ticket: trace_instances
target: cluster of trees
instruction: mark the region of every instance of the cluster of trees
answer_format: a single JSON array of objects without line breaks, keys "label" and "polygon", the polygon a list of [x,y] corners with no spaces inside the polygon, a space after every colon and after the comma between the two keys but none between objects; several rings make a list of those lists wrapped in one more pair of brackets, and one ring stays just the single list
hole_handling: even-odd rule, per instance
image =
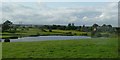
[{"label": "cluster of trees", "polygon": [[95,27],[97,31],[98,32],[112,32],[110,33],[115,32],[115,28],[112,27],[112,25],[108,25],[104,24],[101,26],[97,25],[99,24],[94,24],[91,26],[84,26],[86,25],[80,26],[75,26],[74,23],[70,23],[66,26],[58,25],[46,25],[38,27],[41,29],[41,28],[44,29],[48,29],[52,30],[53,29],[66,30],[75,30],[83,32],[90,32],[94,30]]},{"label": "cluster of trees", "polygon": [[91,27],[88,27],[84,25],[82,26],[75,26],[74,23],[69,23],[67,26],[63,25],[47,25],[39,26],[35,26],[36,28],[45,29],[52,29],[65,30],[75,30],[79,31],[90,32],[92,30]]},{"label": "cluster of trees", "polygon": [[[80,26],[75,26],[74,23],[70,23],[66,26],[60,25],[47,25],[39,26],[41,25],[36,25],[32,28],[38,28],[44,31],[46,31],[43,29],[49,29],[50,32],[52,32],[52,29],[67,30],[75,30],[83,32],[90,32],[94,30],[95,28],[97,32],[111,32],[109,33],[115,32],[115,28],[112,27],[112,25],[108,25],[104,24],[101,26],[97,25],[99,24],[94,24],[91,26],[84,26],[86,25]],[[2,29],[3,33],[5,31],[11,31],[15,32],[18,27],[19,26],[14,25],[11,21],[8,20],[6,21],[2,24]],[[24,25],[23,28],[23,29],[27,29],[30,30],[28,29],[33,27],[30,26],[26,28]]]},{"label": "cluster of trees", "polygon": [[95,24],[91,27],[94,28],[96,28],[98,32],[111,32],[109,33],[115,32],[115,28],[113,27],[111,26],[113,25],[108,25],[104,24],[101,26],[97,25],[99,24]]},{"label": "cluster of trees", "polygon": [[13,31],[13,28],[15,30],[16,29],[12,22],[8,20],[6,21],[2,24],[2,32],[9,31]]}]

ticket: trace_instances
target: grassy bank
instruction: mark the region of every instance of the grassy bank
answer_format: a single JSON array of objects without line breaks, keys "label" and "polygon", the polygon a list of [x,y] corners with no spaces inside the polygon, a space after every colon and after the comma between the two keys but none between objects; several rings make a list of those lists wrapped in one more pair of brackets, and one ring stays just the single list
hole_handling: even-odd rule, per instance
[{"label": "grassy bank", "polygon": [[117,56],[118,51],[117,53],[118,48],[117,50],[118,45],[117,42],[117,38],[91,38],[93,39],[89,39],[73,40],[69,40],[53,41],[48,41],[32,42],[15,42],[7,43],[3,43],[3,53],[2,57],[5,58],[116,58]]}]

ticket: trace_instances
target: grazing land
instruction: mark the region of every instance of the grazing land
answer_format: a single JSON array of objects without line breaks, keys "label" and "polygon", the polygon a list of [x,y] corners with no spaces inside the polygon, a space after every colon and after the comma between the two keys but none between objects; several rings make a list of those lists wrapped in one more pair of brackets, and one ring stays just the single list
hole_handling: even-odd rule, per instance
[{"label": "grazing land", "polygon": [[57,36],[55,35],[68,36],[85,36],[100,37],[111,37],[111,34],[116,34],[118,30],[117,29],[119,28],[115,27],[112,27],[112,25],[108,25],[104,24],[101,26],[97,25],[99,24],[94,24],[91,26],[84,26],[86,25],[80,26],[75,26],[74,23],[69,23],[68,26],[64,25],[66,26],[60,25],[22,25],[14,24],[10,21],[9,20],[5,21],[1,26],[2,26],[2,33],[0,33],[0,35],[3,35],[1,36],[0,37],[0,38],[5,39],[11,39],[15,38],[15,39],[20,37],[33,36],[46,36],[53,35]]},{"label": "grazing land", "polygon": [[[4,39],[4,42],[2,44],[2,58],[114,58],[118,57],[118,42],[117,44],[118,37],[117,39],[119,29],[116,27],[112,27],[112,25],[108,25],[104,24],[101,26],[97,25],[99,24],[94,24],[91,26],[84,26],[86,25],[80,26],[75,26],[74,23],[69,23],[68,26],[56,25],[20,25],[14,24],[10,21],[7,20],[7,21],[2,24],[2,32],[0,34],[1,35],[0,38]],[[91,36],[91,39],[87,39],[69,40],[61,40],[47,41],[29,42],[9,42],[9,39],[16,39],[24,37],[28,37],[47,36],[52,36],[50,35],[59,36]]]},{"label": "grazing land", "polygon": [[5,58],[116,58],[118,54],[117,55],[118,51],[118,45],[117,43],[118,39],[116,38],[90,38],[92,39],[88,39],[72,40],[68,40],[52,41],[48,41],[32,42],[15,42],[7,43],[3,43],[2,48],[3,46],[3,53],[2,57]]},{"label": "grazing land", "polygon": [[0,60],[2,57],[2,43],[0,41]]},{"label": "grazing land", "polygon": [[46,32],[42,31],[41,30],[41,29],[36,28],[32,28],[28,30],[22,30],[24,31],[20,30],[19,32],[12,33],[6,32],[0,33],[1,34],[3,35],[1,36],[0,37],[0,38],[4,38],[5,40],[5,38],[16,37],[24,37],[34,35],[42,36],[53,35],[65,35],[63,36],[67,35],[66,36],[69,34],[65,34],[71,32],[69,35],[70,35],[74,36],[72,35],[77,36],[81,36],[85,34],[88,34],[86,35],[90,36],[90,32],[82,32],[74,30],[52,30],[52,32],[49,32],[46,28]]}]

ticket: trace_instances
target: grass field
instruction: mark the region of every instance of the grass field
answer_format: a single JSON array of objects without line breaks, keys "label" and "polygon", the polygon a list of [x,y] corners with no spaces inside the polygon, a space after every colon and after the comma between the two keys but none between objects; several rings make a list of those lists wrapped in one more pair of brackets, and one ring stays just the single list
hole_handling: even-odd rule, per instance
[{"label": "grass field", "polygon": [[4,38],[17,37],[23,37],[33,35],[38,35],[36,34],[43,35],[62,35],[66,36],[66,33],[71,32],[71,35],[77,36],[81,36],[83,34],[88,34],[86,35],[90,36],[90,31],[89,33],[87,32],[82,32],[74,30],[52,30],[52,32],[48,32],[50,31],[46,29],[46,32],[42,31],[40,30],[42,29],[33,28],[35,29],[32,28],[28,30],[23,30],[18,32],[12,33],[5,32],[1,33],[0,34],[2,34],[2,36],[0,36],[0,38]]},{"label": "grass field", "polygon": [[5,58],[116,58],[118,54],[117,55],[118,51],[118,47],[117,40],[119,39],[115,38],[91,38],[93,39],[89,39],[73,40],[68,40],[52,41],[48,41],[32,42],[18,42],[4,43],[2,44],[3,50],[2,50],[3,52],[2,57]]},{"label": "grass field", "polygon": [[0,60],[2,57],[2,43],[0,41]]}]

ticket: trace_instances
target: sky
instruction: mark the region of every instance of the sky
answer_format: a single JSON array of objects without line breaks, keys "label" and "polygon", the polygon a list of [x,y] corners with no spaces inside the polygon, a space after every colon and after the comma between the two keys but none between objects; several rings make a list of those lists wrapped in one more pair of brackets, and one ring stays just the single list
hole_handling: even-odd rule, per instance
[{"label": "sky", "polygon": [[45,25],[52,24],[50,25],[54,24],[58,24],[67,25],[69,23],[75,23],[75,25],[91,25],[95,23],[100,24],[98,25],[106,24],[110,24],[114,26],[118,26],[118,3],[114,0],[110,0],[115,2],[57,2],[59,1],[53,2],[36,2],[38,1],[33,2],[33,0],[30,0],[26,2],[18,2],[19,0],[17,2],[14,0],[12,1],[14,2],[10,2],[6,0],[5,0],[2,2],[2,6],[0,6],[0,12],[2,12],[1,17],[2,15],[2,21],[0,23],[2,23],[6,20],[9,20],[16,24],[22,23],[23,24],[36,24],[43,25],[43,24]]},{"label": "sky", "polygon": [[120,0],[0,0],[3,2],[118,2]]}]

